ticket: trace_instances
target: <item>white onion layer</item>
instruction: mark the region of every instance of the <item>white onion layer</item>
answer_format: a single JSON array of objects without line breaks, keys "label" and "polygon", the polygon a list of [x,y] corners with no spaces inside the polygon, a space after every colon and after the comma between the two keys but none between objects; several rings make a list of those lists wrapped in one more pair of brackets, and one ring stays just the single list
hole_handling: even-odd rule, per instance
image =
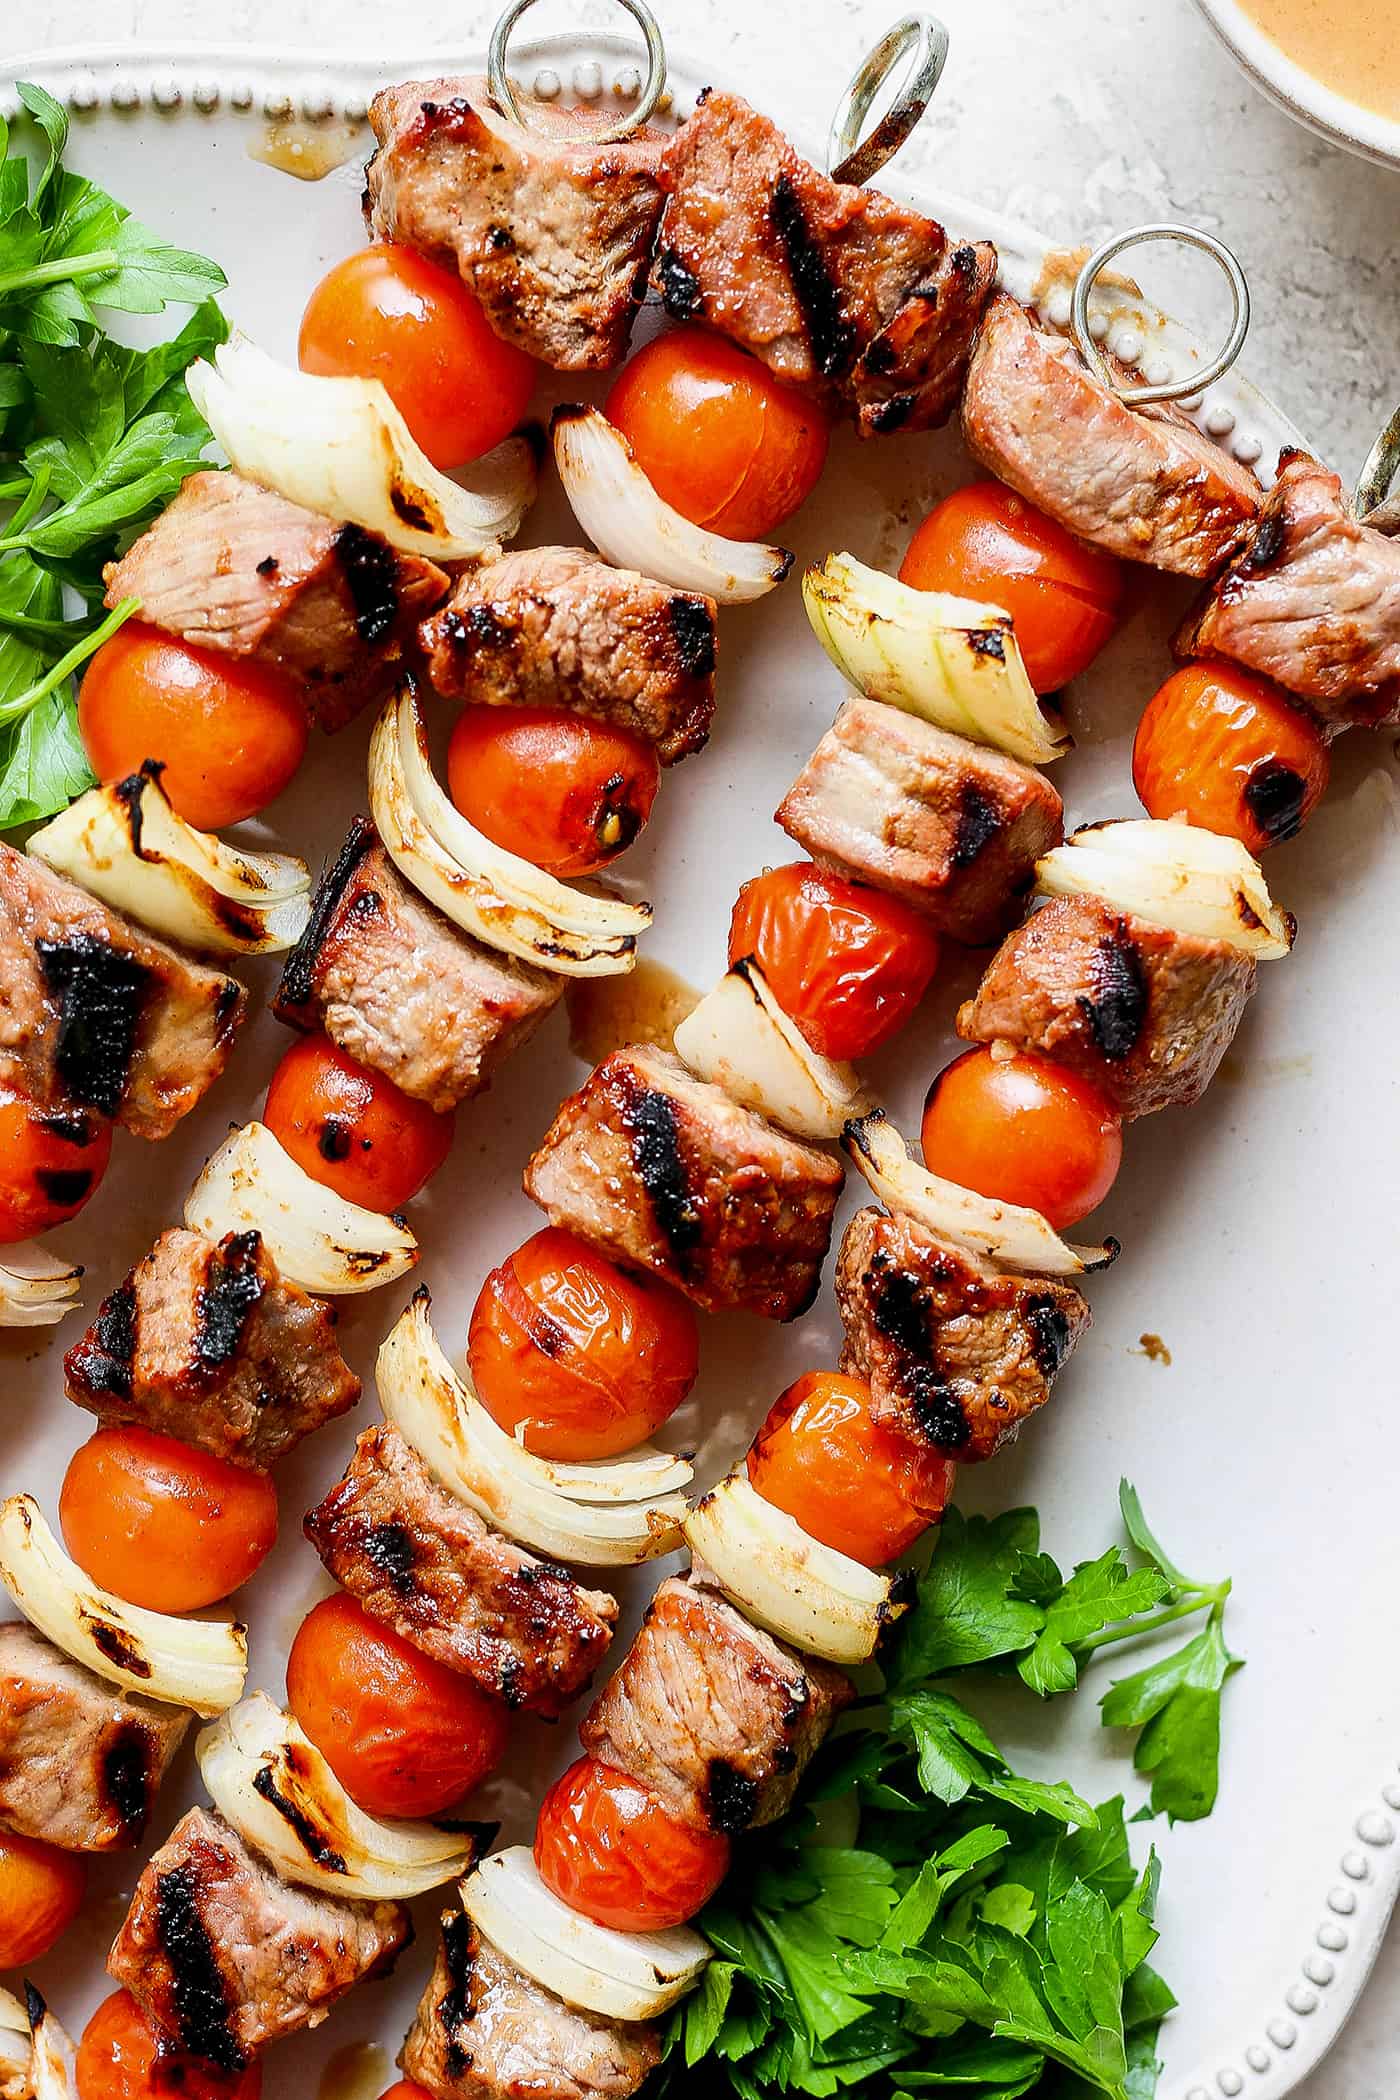
[{"label": "white onion layer", "polygon": [[77,1308],[82,1270],[35,1243],[24,1243],[0,1249],[0,1327],[15,1328],[52,1325]]},{"label": "white onion layer", "polygon": [[756,960],[747,957],[736,963],[675,1030],[674,1050],[698,1076],[723,1088],[731,1097],[799,1136],[818,1139],[837,1137],[849,1119],[867,1107],[868,1098],[852,1066],[830,1060],[814,1050],[775,999]]},{"label": "white onion layer", "polygon": [[1090,895],[1184,936],[1220,940],[1260,961],[1288,955],[1296,930],[1291,916],[1274,905],[1262,870],[1241,842],[1180,820],[1128,819],[1084,827],[1036,863],[1037,890],[1048,896]]}]

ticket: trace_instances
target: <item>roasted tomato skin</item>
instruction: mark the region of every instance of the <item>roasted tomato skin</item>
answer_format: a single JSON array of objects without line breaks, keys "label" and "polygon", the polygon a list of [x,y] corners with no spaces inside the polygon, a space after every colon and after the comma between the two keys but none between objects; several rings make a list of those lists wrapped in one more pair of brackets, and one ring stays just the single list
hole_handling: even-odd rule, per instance
[{"label": "roasted tomato skin", "polygon": [[732,914],[728,951],[731,965],[750,955],[758,961],[773,995],[815,1050],[832,1059],[847,1060],[868,1055],[890,1040],[915,1011],[938,967],[940,943],[925,919],[901,900],[852,882],[808,861],[771,868],[742,886]]},{"label": "roasted tomato skin", "polygon": [[83,1857],[8,1831],[0,1831],[0,1972],[21,1967],[45,1955],[80,1912],[88,1878]]},{"label": "roasted tomato skin", "polygon": [[367,1813],[387,1817],[431,1817],[445,1812],[494,1770],[505,1750],[509,1732],[508,1710],[461,1675],[427,1657],[347,1595],[337,1593],[313,1607],[294,1638],[286,1667],[288,1703],[301,1728],[326,1758],[347,1792]]},{"label": "roasted tomato skin", "polygon": [[363,247],[333,267],[313,290],[299,330],[299,360],[303,370],[313,374],[380,379],[429,461],[443,470],[462,466],[494,447],[514,430],[526,413],[540,368],[522,350],[494,334],[478,301],[458,273],[406,247],[382,242]]},{"label": "roasted tomato skin", "polygon": [[0,1244],[15,1245],[76,1216],[94,1194],[108,1167],[112,1140],[111,1123],[85,1108],[44,1110],[17,1092],[0,1091]]},{"label": "roasted tomato skin", "polygon": [[873,1569],[899,1557],[942,1514],[952,1493],[954,1462],[915,1443],[899,1429],[872,1420],[870,1388],[864,1381],[827,1370],[805,1373],[778,1398],[759,1431],[746,1461],[749,1480],[760,1497],[795,1518],[809,1535]]},{"label": "roasted tomato skin", "polygon": [[1028,677],[1037,694],[1053,692],[1089,666],[1112,635],[1121,614],[1124,586],[1121,563],[1081,541],[999,482],[988,479],[965,485],[935,507],[915,532],[899,572],[900,579],[915,588],[943,592],[994,605],[1010,614]]},{"label": "roasted tomato skin", "polygon": [[589,1756],[577,1760],[553,1785],[540,1808],[534,1847],[535,1863],[544,1883],[564,1902],[602,1925],[624,1932],[671,1929],[695,1915],[713,1895],[728,1871],[730,1848],[726,1838],[682,1824],[653,1790]]},{"label": "roasted tomato skin", "polygon": [[1166,819],[1183,814],[1191,823],[1240,840],[1255,855],[1296,835],[1326,793],[1330,771],[1328,742],[1322,729],[1275,684],[1220,661],[1208,660],[1184,667],[1163,683],[1143,713],[1133,745],[1133,780],[1140,799],[1151,817]]},{"label": "roasted tomato skin", "polygon": [[625,1273],[571,1233],[549,1226],[533,1236],[486,1277],[472,1316],[466,1354],[480,1397],[497,1422],[511,1433],[522,1432],[526,1447],[541,1457],[574,1462],[606,1458],[633,1448],[666,1421],[689,1393],[698,1371],[698,1324],[690,1304],[666,1283]]},{"label": "roasted tomato skin", "polygon": [[391,1214],[409,1201],[444,1163],[451,1146],[455,1124],[452,1112],[438,1113],[404,1093],[392,1080],[356,1063],[322,1033],[296,1039],[281,1058],[268,1088],[263,1119],[282,1145],[313,1179],[366,1208]]},{"label": "roasted tomato skin", "polygon": [[925,1163],[932,1172],[988,1197],[1037,1209],[1058,1232],[1078,1222],[1104,1199],[1116,1178],[1122,1155],[1121,1122],[1092,1084],[1044,1058],[1022,1051],[999,1057],[994,1046],[979,1046],[960,1055],[934,1080],[926,1098],[921,1130]]},{"label": "roasted tomato skin", "polygon": [[466,819],[498,845],[559,877],[585,875],[606,866],[634,841],[649,819],[659,781],[659,763],[653,745],[626,730],[562,710],[473,704],[465,707],[452,731],[447,758],[448,783],[453,802]]},{"label": "roasted tomato skin", "polygon": [[696,327],[681,327],[664,332],[636,351],[615,381],[604,408],[608,417],[626,436],[641,467],[663,499],[690,521],[737,540],[763,538],[798,510],[820,478],[827,454],[829,423],[822,409],[779,381],[764,365],[720,336]]},{"label": "roasted tomato skin", "polygon": [[118,1989],[102,2001],[87,2023],[77,2048],[76,2077],[78,2100],[259,2100],[262,2084],[262,2066],[255,2061],[238,2074],[225,2073],[201,2059],[170,2048],[155,2031],[125,1989]]}]

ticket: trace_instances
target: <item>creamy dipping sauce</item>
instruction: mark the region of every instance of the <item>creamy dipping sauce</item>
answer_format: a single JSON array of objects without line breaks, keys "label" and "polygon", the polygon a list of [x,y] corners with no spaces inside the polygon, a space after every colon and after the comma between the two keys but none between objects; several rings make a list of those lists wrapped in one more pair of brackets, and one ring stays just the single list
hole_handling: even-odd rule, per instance
[{"label": "creamy dipping sauce", "polygon": [[1400,120],[1400,9],[1393,0],[1240,0],[1244,12],[1304,71],[1340,96],[1389,119]]}]

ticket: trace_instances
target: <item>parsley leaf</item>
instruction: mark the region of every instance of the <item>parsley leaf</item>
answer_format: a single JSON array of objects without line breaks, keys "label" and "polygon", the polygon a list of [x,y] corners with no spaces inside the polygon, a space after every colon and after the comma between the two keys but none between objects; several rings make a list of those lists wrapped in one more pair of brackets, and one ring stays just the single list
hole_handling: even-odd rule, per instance
[{"label": "parsley leaf", "polygon": [[898,1637],[886,1675],[895,1688],[1031,1647],[1043,1625],[1040,1606],[1017,1592],[1019,1570],[1038,1553],[1039,1527],[1035,1511],[1021,1508],[990,1519],[980,1516],[965,1517],[954,1507],[944,1517],[934,1558],[919,1585],[916,1604],[898,1627]]},{"label": "parsley leaf", "polygon": [[1134,1752],[1135,1768],[1151,1777],[1151,1806],[1174,1820],[1196,1820],[1209,1815],[1218,1795],[1221,1691],[1225,1681],[1243,1664],[1226,1649],[1220,1614],[1214,1609],[1204,1631],[1176,1652],[1113,1684],[1099,1702],[1105,1727],[1141,1727]]},{"label": "parsley leaf", "polygon": [[1151,1609],[1169,1594],[1170,1584],[1156,1567],[1129,1571],[1118,1548],[1112,1546],[1097,1560],[1079,1565],[1057,1593],[1045,1601],[1043,1626],[1030,1652],[1022,1656],[1017,1667],[1024,1682],[1044,1696],[1074,1689],[1078,1678],[1078,1665],[1070,1647],[1114,1624]]}]

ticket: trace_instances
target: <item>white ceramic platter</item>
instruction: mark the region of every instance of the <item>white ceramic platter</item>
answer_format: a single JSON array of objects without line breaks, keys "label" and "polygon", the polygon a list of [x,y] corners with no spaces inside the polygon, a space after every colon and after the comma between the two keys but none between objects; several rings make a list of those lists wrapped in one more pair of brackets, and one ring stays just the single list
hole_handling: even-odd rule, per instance
[{"label": "white ceramic platter", "polygon": [[[1122,1238],[1124,1259],[1092,1288],[1097,1321],[1049,1407],[1010,1456],[963,1479],[964,1503],[992,1509],[1034,1499],[1062,1563],[1100,1551],[1116,1532],[1116,1483],[1127,1472],[1183,1565],[1236,1578],[1229,1637],[1249,1663],[1228,1689],[1223,1794],[1209,1824],[1150,1831],[1166,1858],[1161,1959],[1183,2003],[1166,2030],[1164,2100],[1274,2100],[1312,2066],[1335,2035],[1364,1979],[1400,1879],[1400,1718],[1397,1380],[1390,1354],[1400,1006],[1389,905],[1400,883],[1400,831],[1389,744],[1354,736],[1338,748],[1332,797],[1300,841],[1270,856],[1270,883],[1302,923],[1294,959],[1270,966],[1224,1070],[1201,1107],[1133,1126],[1123,1173],[1100,1222]],[[253,159],[272,126],[313,155],[382,81],[481,63],[409,51],[322,69],[271,51],[171,50],[33,56],[3,70],[42,81],[74,109],[71,157],[171,238],[214,254],[229,272],[228,312],[271,352],[291,358],[303,300],[323,269],[361,241],[359,156],[309,184]],[[707,751],[666,778],[653,823],[624,868],[658,909],[649,951],[703,986],[721,972],[730,902],[742,879],[792,852],[769,815],[840,702],[838,679],[807,631],[795,582],[772,600],[724,616],[718,729]],[[413,1210],[442,1337],[456,1351],[482,1274],[540,1222],[518,1191],[521,1165],[560,1097],[581,1080],[560,1014],[510,1066],[488,1099],[462,1109],[453,1159]],[[189,1179],[230,1120],[254,1110],[286,1034],[261,1017],[208,1108],[158,1150],[121,1137],[107,1186],[62,1242],[88,1265],[91,1306],[177,1213]],[[803,563],[841,545],[882,566],[897,562],[913,520],[968,473],[957,439],[945,434],[864,445],[839,437],[823,486],[789,535]],[[1133,617],[1068,702],[1078,748],[1056,773],[1074,819],[1133,811],[1128,746],[1139,709],[1169,667],[1166,640],[1183,598],[1149,578]],[[793,1331],[738,1318],[705,1321],[702,1382],[675,1435],[701,1439],[701,1479],[713,1479],[793,1375],[836,1358],[837,1325],[830,1295]],[[247,1594],[254,1683],[279,1694],[290,1635],[325,1584],[298,1518],[340,1470],[353,1430],[345,1423],[305,1444],[281,1475],[284,1539]],[[78,1330],[71,1321],[44,1340],[5,1338],[0,1478],[53,1504],[64,1462],[91,1425],[63,1400],[59,1356]],[[348,2044],[398,2045],[428,1968],[432,1899],[419,1906],[422,1937],[391,1983],[362,1987],[322,2028],[266,2060],[269,2100],[307,2093]],[[1027,1695],[999,1706],[993,1720],[1042,1770],[1141,1800],[1122,1744],[1098,1731],[1091,1695],[1072,1713],[1036,1708]],[[363,802],[364,725],[317,746],[269,827],[279,840],[319,862]],[[952,1046],[951,1018],[978,965],[951,959],[920,1017],[872,1073],[907,1129]],[[103,1987],[102,1959],[137,1869],[133,1861],[97,1873],[90,1913],[36,1978],[75,2029]],[[518,53],[522,78],[550,71],[568,93],[598,93],[635,63],[625,42],[583,36]],[[523,1836],[546,1773],[569,1756],[573,1734],[525,1722],[494,1804]],[[1238,379],[1213,391],[1202,420],[1265,464],[1293,431]],[[913,199],[963,232],[996,237],[1018,291],[1040,280],[1045,251],[1033,234],[927,189]],[[406,1292],[348,1302],[346,1348],[363,1371]],[[1185,338],[1125,296],[1107,326],[1139,333],[1145,363],[1185,357]],[[197,1790],[187,1756],[161,1799],[154,1836],[163,1835]],[[529,521],[532,539],[572,536],[557,487]],[[687,109],[708,75],[673,56],[675,103]],[[387,2081],[385,2057],[356,2056],[366,2097]],[[1142,1351],[1148,1332],[1169,1345],[1170,1368]],[[1062,283],[1045,291],[1050,314],[1068,312]]]}]

